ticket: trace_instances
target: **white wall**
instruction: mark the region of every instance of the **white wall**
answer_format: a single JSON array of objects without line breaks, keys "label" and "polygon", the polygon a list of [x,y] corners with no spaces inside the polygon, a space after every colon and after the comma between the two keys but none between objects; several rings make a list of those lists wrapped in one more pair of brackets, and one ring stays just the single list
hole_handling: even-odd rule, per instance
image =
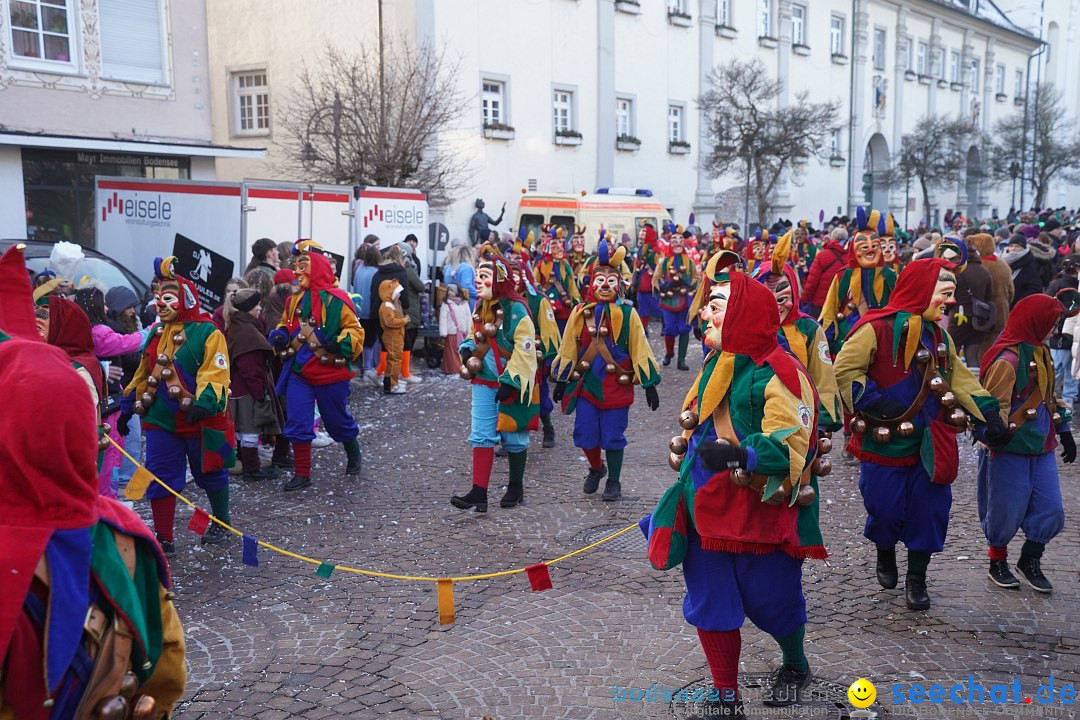
[{"label": "white wall", "polygon": [[22,239],[26,237],[27,226],[25,212],[21,152],[21,148],[10,146],[0,146],[0,238]]}]

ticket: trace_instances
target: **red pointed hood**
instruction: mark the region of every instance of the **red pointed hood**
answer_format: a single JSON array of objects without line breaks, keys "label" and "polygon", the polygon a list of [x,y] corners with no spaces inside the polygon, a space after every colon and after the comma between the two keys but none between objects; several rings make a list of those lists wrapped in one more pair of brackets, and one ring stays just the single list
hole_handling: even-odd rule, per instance
[{"label": "red pointed hood", "polygon": [[103,372],[95,354],[90,322],[85,312],[76,304],[69,300],[55,296],[48,296],[49,320],[48,343],[61,349],[67,354],[71,361],[80,364],[94,379],[99,395],[104,392]]},{"label": "red pointed hood", "polygon": [[34,340],[40,338],[37,330],[33,307],[32,289],[25,261],[23,249],[17,245],[8,249],[0,259],[0,330],[14,337]]},{"label": "red pointed hood", "polygon": [[1022,343],[1026,343],[1037,347],[1043,345],[1045,338],[1052,331],[1066,309],[1059,300],[1046,294],[1035,294],[1022,299],[1010,311],[1005,327],[999,337],[983,356],[981,371],[984,375],[1001,352],[1008,347]]},{"label": "red pointed hood", "polygon": [[778,333],[780,328],[779,313],[774,296],[765,286],[753,280],[743,272],[731,272],[730,277],[730,294],[721,335],[721,345],[723,352],[749,356],[758,365],[768,364],[784,384],[796,395],[800,395],[799,362],[779,346]]}]

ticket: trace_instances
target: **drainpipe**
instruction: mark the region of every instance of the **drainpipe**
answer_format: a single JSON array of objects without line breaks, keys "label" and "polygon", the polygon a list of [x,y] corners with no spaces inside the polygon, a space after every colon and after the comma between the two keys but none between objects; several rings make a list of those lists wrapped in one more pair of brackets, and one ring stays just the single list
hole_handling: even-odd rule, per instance
[{"label": "drainpipe", "polygon": [[854,50],[856,38],[855,32],[856,22],[856,10],[857,0],[852,0],[851,7],[850,25],[851,31],[850,46],[851,60],[849,64],[849,148],[847,165],[848,207],[848,216],[854,216],[854,210],[851,206],[851,198],[853,194],[853,182],[854,134],[854,102],[855,68],[856,59]]}]

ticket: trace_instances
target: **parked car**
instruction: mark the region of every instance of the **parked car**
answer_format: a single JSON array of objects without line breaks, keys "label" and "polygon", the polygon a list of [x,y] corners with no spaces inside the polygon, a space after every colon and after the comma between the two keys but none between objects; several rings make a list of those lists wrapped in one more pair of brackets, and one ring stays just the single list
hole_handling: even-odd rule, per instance
[{"label": "parked car", "polygon": [[[149,297],[149,285],[124,266],[107,256],[93,249],[81,248],[86,257],[79,265],[80,273],[96,281],[106,290],[119,286],[125,286],[132,290],[138,298],[144,301]],[[54,243],[16,239],[0,239],[0,254],[19,243],[26,244],[25,255],[27,265],[32,277],[46,269]]]}]

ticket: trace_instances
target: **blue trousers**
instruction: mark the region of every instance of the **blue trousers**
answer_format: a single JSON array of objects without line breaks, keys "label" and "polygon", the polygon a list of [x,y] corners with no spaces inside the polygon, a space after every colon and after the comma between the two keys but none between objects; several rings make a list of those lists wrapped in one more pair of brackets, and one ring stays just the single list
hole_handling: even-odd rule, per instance
[{"label": "blue trousers", "polygon": [[[184,438],[163,430],[148,428],[146,434],[146,468],[176,492],[182,492],[186,486],[186,469],[190,468],[195,483],[206,491],[210,492],[222,489],[228,485],[228,471],[224,468],[208,473],[202,471],[202,454],[200,437]],[[170,495],[167,490],[152,482],[147,489],[146,496],[151,500],[165,497]]]},{"label": "blue trousers", "polygon": [[655,292],[637,292],[637,310],[640,318],[644,318],[648,317],[653,318],[661,317],[661,310],[658,297]]},{"label": "blue trousers", "polygon": [[601,409],[592,404],[588,399],[581,397],[576,404],[573,437],[575,446],[584,449],[601,448],[605,450],[622,450],[628,445],[625,433],[628,424],[629,406],[620,408]]},{"label": "blue trousers", "polygon": [[[123,438],[123,445],[126,452],[136,459],[140,459],[142,455],[142,436],[141,419],[139,415],[133,415],[128,424],[129,432],[127,436]],[[135,465],[126,457],[122,456],[120,465],[117,471],[117,481],[114,485],[125,485],[129,482],[135,471]]]},{"label": "blue trousers", "polygon": [[687,552],[682,565],[687,592],[683,604],[683,614],[688,623],[705,631],[727,631],[740,628],[747,617],[763,632],[782,638],[806,623],[806,606],[801,584],[802,561],[779,551],[766,554],[734,553],[701,549],[699,535],[690,527],[688,534]]},{"label": "blue trousers", "polygon": [[347,406],[350,389],[349,380],[323,385],[311,385],[296,376],[289,378],[286,393],[288,413],[284,434],[291,443],[309,443],[314,439],[315,407],[317,403],[324,428],[334,441],[345,443],[358,437],[359,429]]},{"label": "blue trousers", "polygon": [[1051,452],[1035,455],[1024,455],[981,451],[979,455],[977,482],[977,505],[981,525],[989,546],[1006,546],[1021,528],[1026,539],[1045,545],[1064,529],[1065,518],[1055,453]]},{"label": "blue trousers", "polygon": [[1055,387],[1060,390],[1062,399],[1071,410],[1077,399],[1078,393],[1078,380],[1073,377],[1071,369],[1072,363],[1071,349],[1055,349],[1051,348],[1050,352],[1054,364],[1055,374]]},{"label": "blue trousers", "polygon": [[880,548],[892,547],[900,540],[909,550],[928,553],[940,552],[944,545],[951,506],[951,486],[933,483],[921,464],[904,467],[886,466],[868,462],[861,462],[859,486],[867,513],[864,536]]},{"label": "blue trousers", "polygon": [[663,335],[667,337],[674,337],[690,333],[691,327],[687,318],[688,312],[686,308],[678,311],[674,311],[664,308],[662,309],[663,323]]},{"label": "blue trousers", "polygon": [[516,432],[497,432],[498,404],[496,400],[496,388],[474,383],[472,385],[471,430],[468,442],[475,448],[493,447],[500,442],[508,453],[518,453],[528,449],[530,432],[526,431]]},{"label": "blue trousers", "polygon": [[541,374],[541,379],[539,387],[540,403],[540,416],[549,416],[554,410],[554,404],[551,398],[551,392],[549,387],[547,371]]}]

